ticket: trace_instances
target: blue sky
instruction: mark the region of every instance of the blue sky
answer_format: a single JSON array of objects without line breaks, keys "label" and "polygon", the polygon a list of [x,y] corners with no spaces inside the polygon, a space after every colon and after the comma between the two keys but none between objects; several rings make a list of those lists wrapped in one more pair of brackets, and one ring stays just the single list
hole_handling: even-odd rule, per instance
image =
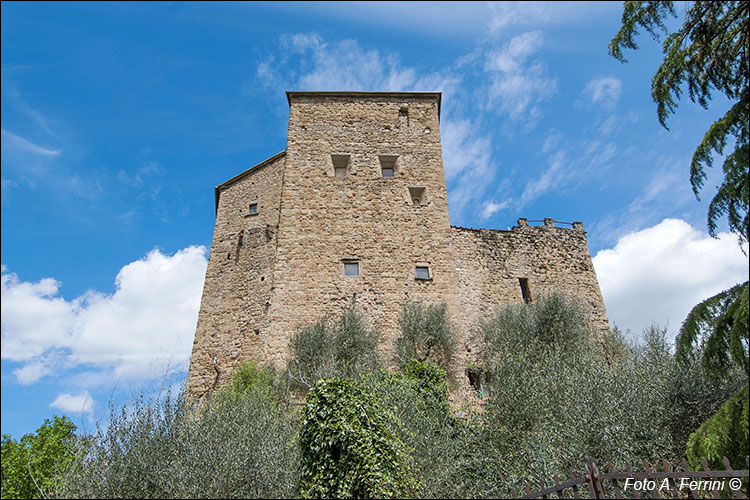
[{"label": "blue sky", "polygon": [[452,224],[471,227],[508,228],[520,217],[583,222],[611,321],[635,335],[654,320],[674,334],[690,308],[700,300],[747,278],[748,264],[731,233],[714,240],[706,234],[705,211],[721,174],[712,168],[701,202],[691,194],[688,163],[705,130],[730,104],[718,96],[707,111],[685,100],[669,120],[670,132],[658,125],[649,82],[661,59],[660,46],[644,35],[624,65],[607,54],[607,45],[620,26],[620,3],[347,3],[40,3],[2,2],[2,239],[2,432],[21,437],[56,412],[89,429],[106,417],[108,400],[121,400],[142,387],[173,390],[187,367],[214,221],[213,187],[285,148],[288,109],[285,90],[443,91],[441,131]]}]

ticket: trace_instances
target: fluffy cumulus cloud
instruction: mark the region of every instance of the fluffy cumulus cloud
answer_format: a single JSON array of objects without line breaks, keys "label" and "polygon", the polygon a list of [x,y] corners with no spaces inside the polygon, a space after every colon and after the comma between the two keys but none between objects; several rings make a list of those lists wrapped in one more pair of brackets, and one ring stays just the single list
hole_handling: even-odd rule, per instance
[{"label": "fluffy cumulus cloud", "polygon": [[56,408],[64,412],[76,414],[77,413],[92,413],[95,406],[93,399],[88,391],[84,391],[83,393],[74,396],[67,393],[60,394],[49,406],[53,408]]},{"label": "fluffy cumulus cloud", "polygon": [[687,223],[678,219],[666,219],[657,225],[623,236],[612,249],[600,250],[593,260],[611,323],[638,335],[644,328],[655,322],[662,326],[668,326],[670,336],[674,336],[692,307],[704,299],[747,279],[748,273],[748,261],[738,247],[736,237],[730,233],[722,233],[715,239],[693,228]]},{"label": "fluffy cumulus cloud", "polygon": [[[91,291],[69,302],[58,295],[60,283],[50,278],[34,283],[24,282],[4,267],[2,274],[2,351],[2,359],[21,363],[20,367],[13,372],[19,383],[30,384],[59,370],[73,368],[84,368],[95,371],[100,382],[108,383],[115,377],[145,378],[163,375],[173,369],[184,369],[190,355],[207,261],[205,247],[192,246],[169,256],[155,249],[142,259],[123,266],[116,278],[116,290],[112,295]],[[70,398],[61,400],[60,405],[70,403]]]}]

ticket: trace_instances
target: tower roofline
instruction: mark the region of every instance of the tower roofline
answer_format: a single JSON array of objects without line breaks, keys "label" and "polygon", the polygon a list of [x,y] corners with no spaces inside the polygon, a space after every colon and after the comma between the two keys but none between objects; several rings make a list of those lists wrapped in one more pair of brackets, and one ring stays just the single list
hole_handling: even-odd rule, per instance
[{"label": "tower roofline", "polygon": [[286,149],[279,153],[253,166],[219,185],[215,186],[215,211],[218,212],[219,200],[221,190],[237,181],[282,157],[286,154]]},{"label": "tower roofline", "polygon": [[438,109],[438,118],[440,116],[442,92],[427,92],[423,91],[415,92],[393,92],[371,91],[286,91],[287,100],[290,106],[292,97],[383,97],[412,97],[433,98],[437,99]]}]

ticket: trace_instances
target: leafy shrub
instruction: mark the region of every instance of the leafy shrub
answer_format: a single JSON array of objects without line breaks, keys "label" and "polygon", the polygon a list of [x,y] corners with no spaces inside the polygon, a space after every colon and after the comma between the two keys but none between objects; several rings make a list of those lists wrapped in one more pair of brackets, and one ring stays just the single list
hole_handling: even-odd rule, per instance
[{"label": "leafy shrub", "polygon": [[367,392],[361,385],[348,380],[336,379],[322,379],[308,392],[302,420],[299,443],[302,459],[301,496],[311,498],[338,498],[403,497],[413,486],[409,459],[402,441],[392,432],[390,420],[392,416],[371,393]]},{"label": "leafy shrub", "polygon": [[399,320],[402,335],[397,339],[396,347],[400,365],[403,366],[411,360],[415,359],[422,362],[431,361],[444,368],[448,368],[456,349],[456,335],[447,315],[447,306],[445,302],[426,306],[420,302],[406,301],[403,306]]},{"label": "leafy shrub", "polygon": [[405,364],[402,370],[404,376],[415,382],[415,387],[418,393],[426,400],[427,404],[438,410],[446,412],[450,410],[447,399],[447,391],[448,387],[446,371],[434,363],[412,360]]},{"label": "leafy shrub", "polygon": [[481,325],[481,334],[485,342],[484,357],[490,364],[509,353],[523,353],[527,358],[544,359],[550,351],[557,350],[568,352],[591,349],[593,345],[591,341],[594,335],[577,299],[567,297],[560,293],[554,292],[547,295],[542,295],[530,304],[512,304],[502,307],[495,315]]},{"label": "leafy shrub", "polygon": [[275,383],[276,375],[273,368],[269,366],[260,368],[255,360],[249,360],[241,363],[235,367],[232,373],[232,382],[230,386],[230,390],[235,393],[243,393],[254,389],[271,390]]},{"label": "leafy shrub", "polygon": [[[588,456],[609,461],[619,468],[629,461],[679,458],[684,452],[686,423],[700,423],[713,413],[727,397],[737,390],[737,380],[729,380],[719,385],[708,383],[702,378],[698,360],[689,371],[679,364],[665,338],[665,331],[654,326],[646,330],[641,344],[630,344],[616,334],[591,335],[577,306],[560,296],[551,296],[527,305],[505,307],[482,327],[487,346],[485,363],[492,376],[487,384],[490,399],[486,406],[484,432],[485,455],[499,457],[504,460],[479,460],[476,464],[478,495],[507,495],[510,488],[575,469],[580,470]],[[506,481],[504,486],[492,481],[499,471]],[[693,406],[696,396],[707,398]],[[680,421],[673,416],[680,412]]]},{"label": "leafy shrub", "polygon": [[[464,421],[453,417],[446,400],[446,393],[439,388],[447,386],[444,372],[433,363],[424,363],[422,369],[412,371],[410,375],[382,370],[368,374],[361,379],[368,392],[374,394],[384,407],[388,408],[393,416],[388,422],[392,430],[404,443],[410,452],[417,489],[411,493],[418,498],[466,498],[472,490],[471,484],[474,480],[472,470],[477,452],[480,448],[482,435],[476,422]],[[424,379],[419,372],[431,374]]]},{"label": "leafy shrub", "polygon": [[[512,488],[582,468],[588,456],[611,462],[620,469],[627,461],[682,458],[690,433],[700,426],[712,440],[692,438],[693,454],[709,454],[708,447],[723,443],[722,425],[705,422],[726,400],[748,382],[743,367],[736,366],[720,381],[704,379],[700,349],[684,363],[678,363],[662,329],[655,325],[645,331],[641,343],[631,343],[618,331],[592,335],[578,305],[554,294],[530,304],[504,307],[482,327],[486,353],[477,371],[491,375],[484,381],[488,396],[479,410],[453,413],[447,401],[445,371],[432,361],[402,360],[400,372],[377,370],[377,336],[351,304],[335,324],[325,319],[295,334],[291,372],[315,387],[308,392],[302,425],[284,401],[286,378],[250,362],[237,366],[231,385],[220,391],[200,411],[179,399],[137,404],[114,413],[108,426],[100,430],[87,454],[76,459],[57,496],[140,497],[357,497],[410,496],[432,498],[507,496]],[[742,422],[747,450],[747,389],[742,415],[735,419],[736,405],[729,412],[731,422]],[[352,379],[325,379],[312,383],[327,373]],[[5,489],[6,460],[3,440],[3,484]]]},{"label": "leafy shrub", "polygon": [[112,409],[108,426],[98,429],[94,443],[86,455],[77,460],[65,478],[61,496],[85,498],[183,498],[210,497],[221,498],[242,497],[251,498],[296,497],[299,476],[299,457],[296,446],[297,424],[294,414],[279,404],[262,384],[254,383],[241,392],[226,392],[218,394],[199,411],[183,398],[146,401],[142,398],[118,411]]},{"label": "leafy shrub", "polygon": [[705,457],[714,471],[724,469],[722,459],[725,455],[734,469],[742,469],[746,467],[746,459],[750,445],[749,428],[750,416],[749,389],[747,385],[740,392],[731,398],[712,416],[701,425],[689,438],[686,451],[689,464],[696,470],[702,469],[700,458]]},{"label": "leafy shrub", "polygon": [[320,378],[341,377],[351,377],[359,373],[376,369],[380,365],[377,350],[379,334],[369,327],[361,311],[357,309],[354,303],[350,303],[343,311],[338,320],[332,325],[329,317],[323,317],[314,324],[299,330],[293,335],[290,343],[291,359],[288,365],[288,373],[291,378],[308,389]]},{"label": "leafy shrub", "polygon": [[66,417],[53,416],[53,420],[46,419],[34,434],[26,434],[17,442],[8,435],[3,435],[1,448],[2,476],[2,498],[47,498],[56,491],[56,478],[66,472],[74,457],[75,425]]}]

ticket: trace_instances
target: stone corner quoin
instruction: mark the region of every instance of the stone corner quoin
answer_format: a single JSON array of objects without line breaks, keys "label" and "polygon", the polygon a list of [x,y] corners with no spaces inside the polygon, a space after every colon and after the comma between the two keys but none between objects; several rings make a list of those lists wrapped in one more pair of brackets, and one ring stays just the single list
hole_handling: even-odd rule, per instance
[{"label": "stone corner quoin", "polygon": [[467,385],[466,366],[476,360],[479,344],[472,334],[478,321],[500,304],[533,300],[533,296],[555,290],[580,298],[594,327],[607,329],[607,315],[581,223],[557,224],[551,218],[533,222],[522,219],[510,230],[474,229],[450,226],[440,135],[440,92],[287,92],[290,110],[286,149],[216,187],[216,219],[186,388],[198,399],[230,380],[234,366],[248,359],[283,367],[289,356],[289,339],[298,327],[309,325],[327,313],[337,313],[353,299],[382,333],[379,348],[385,360],[394,357],[400,311],[406,299],[429,303],[445,302],[457,330],[459,348],[452,371]]}]

